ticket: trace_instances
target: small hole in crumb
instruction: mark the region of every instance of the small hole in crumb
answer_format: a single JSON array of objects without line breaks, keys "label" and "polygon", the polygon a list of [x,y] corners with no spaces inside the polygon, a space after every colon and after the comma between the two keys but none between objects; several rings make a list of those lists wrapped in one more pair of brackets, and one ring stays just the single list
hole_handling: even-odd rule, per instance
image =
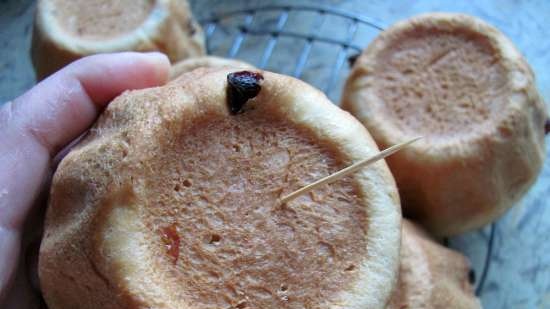
[{"label": "small hole in crumb", "polygon": [[239,147],[241,146],[236,144],[232,146],[234,151],[236,152],[240,152],[241,148]]},{"label": "small hole in crumb", "polygon": [[288,290],[288,286],[283,284],[282,286],[281,284],[280,291],[285,292]]},{"label": "small hole in crumb", "polygon": [[345,267],[345,271],[353,271],[355,269],[355,265],[351,265],[346,268]]},{"label": "small hole in crumb", "polygon": [[212,234],[210,237],[209,244],[214,244],[220,242],[221,238],[221,236],[217,234]]},{"label": "small hole in crumb", "polygon": [[174,191],[179,192],[181,189],[180,185],[178,184],[177,183],[174,187]]},{"label": "small hole in crumb", "polygon": [[181,183],[186,187],[191,187],[192,184],[190,180],[186,179]]}]

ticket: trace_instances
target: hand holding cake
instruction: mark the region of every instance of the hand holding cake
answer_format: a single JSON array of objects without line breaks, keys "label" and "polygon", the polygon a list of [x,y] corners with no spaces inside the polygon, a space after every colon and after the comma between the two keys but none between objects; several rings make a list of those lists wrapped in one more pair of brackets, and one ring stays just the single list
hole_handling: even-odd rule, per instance
[{"label": "hand holding cake", "polygon": [[[524,194],[536,178],[545,156],[544,134],[549,131],[546,109],[537,91],[532,70],[510,41],[497,29],[476,18],[460,14],[430,13],[399,22],[381,33],[356,60],[343,92],[342,110],[330,102],[320,91],[297,79],[261,70],[241,61],[204,55],[201,29],[195,24],[186,1],[167,0],[90,2],[86,1],[40,0],[38,7],[32,56],[39,79],[71,60],[92,53],[117,50],[158,50],[167,53],[174,66],[162,55],[130,53],[93,56],[70,64],[0,110],[0,160],[0,227],[0,308],[36,306],[42,296],[50,309],[91,308],[119,309],[162,308],[216,309],[297,308],[323,309],[410,308],[414,309],[481,308],[473,291],[467,258],[438,244],[431,236],[448,236],[474,229],[495,220]],[[41,191],[51,187],[39,262],[40,289],[29,271],[27,224],[33,225],[33,207]],[[424,138],[386,162],[380,159],[413,142],[418,135]],[[401,217],[401,201],[405,215],[420,227]],[[39,204],[36,213],[43,213],[45,208]],[[43,231],[34,224],[35,235]]]},{"label": "hand holding cake", "polygon": [[[146,54],[130,53],[93,56],[77,61],[31,89],[19,98],[5,104],[0,111],[0,167],[3,171],[0,176],[0,307],[4,305],[19,308],[37,303],[40,295],[27,284],[27,276],[36,276],[28,273],[23,264],[26,248],[25,244],[21,247],[24,224],[35,200],[50,176],[52,158],[65,146],[85,131],[95,120],[98,114],[111,99],[125,90],[156,86],[165,83],[168,78],[169,62],[164,55],[156,53]],[[36,205],[43,209],[46,205]],[[20,271],[16,272],[19,263]]]}]

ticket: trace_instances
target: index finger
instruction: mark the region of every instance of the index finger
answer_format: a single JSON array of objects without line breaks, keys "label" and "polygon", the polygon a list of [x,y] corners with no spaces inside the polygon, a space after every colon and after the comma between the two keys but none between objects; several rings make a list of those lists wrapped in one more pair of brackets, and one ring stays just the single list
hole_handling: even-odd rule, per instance
[{"label": "index finger", "polygon": [[19,227],[49,168],[49,160],[65,145],[78,136],[92,124],[101,109],[113,98],[125,90],[149,87],[165,83],[168,77],[169,63],[165,55],[157,53],[129,53],[105,54],[84,58],[73,63],[46,79],[12,102],[5,104],[0,111],[0,169],[4,171],[0,175],[0,192],[4,192],[0,198],[0,227],[9,228]]}]

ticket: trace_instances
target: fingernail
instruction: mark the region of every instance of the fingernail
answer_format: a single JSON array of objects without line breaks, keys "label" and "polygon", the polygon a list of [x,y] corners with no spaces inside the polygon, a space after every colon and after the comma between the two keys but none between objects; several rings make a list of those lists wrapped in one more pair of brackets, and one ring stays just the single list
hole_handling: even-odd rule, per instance
[{"label": "fingernail", "polygon": [[164,53],[158,52],[148,52],[144,54],[148,57],[148,61],[154,65],[155,69],[155,76],[156,80],[163,82],[167,81],[169,73],[170,65],[170,61],[168,57]]}]

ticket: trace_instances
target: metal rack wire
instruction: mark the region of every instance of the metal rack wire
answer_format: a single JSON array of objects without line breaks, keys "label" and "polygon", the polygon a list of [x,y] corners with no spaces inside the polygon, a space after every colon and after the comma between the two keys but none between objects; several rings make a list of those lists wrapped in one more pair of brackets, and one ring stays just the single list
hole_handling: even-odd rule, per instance
[{"label": "metal rack wire", "polygon": [[[280,37],[291,38],[304,44],[301,50],[295,57],[294,63],[287,63],[294,68],[289,75],[307,80],[303,75],[307,63],[310,58],[314,44],[319,42],[329,44],[338,50],[337,55],[332,64],[328,78],[320,88],[328,95],[338,80],[338,73],[343,69],[347,59],[362,51],[362,45],[355,43],[354,39],[359,27],[367,27],[376,33],[384,28],[363,16],[325,7],[299,6],[273,6],[257,7],[242,9],[215,14],[201,20],[201,24],[204,26],[207,43],[208,54],[216,54],[230,58],[236,58],[244,42],[249,36],[264,37],[267,41],[266,46],[257,52],[261,53],[261,60],[254,65],[262,69],[266,68]],[[237,32],[225,38],[232,41],[225,54],[221,49],[212,46],[212,40],[214,32],[219,29],[224,21],[230,19],[239,19],[239,24],[229,25]],[[318,34],[320,29],[324,27],[329,17],[337,17],[347,20],[349,24],[342,38]],[[303,31],[297,31],[288,26],[289,15],[295,12],[311,12],[316,14],[311,26]],[[277,16],[270,25],[255,27],[254,22],[258,15],[267,12],[275,12]]]},{"label": "metal rack wire", "polygon": [[[361,52],[367,42],[360,42],[360,37],[356,34],[363,28],[375,35],[384,29],[381,24],[361,15],[322,6],[288,5],[268,5],[270,6],[253,7],[223,12],[214,13],[207,17],[199,20],[205,30],[208,54],[212,54],[229,58],[240,58],[260,68],[287,74],[313,84],[325,92],[334,102],[338,102],[342,80],[350,69],[351,63],[346,64],[346,58],[351,62]],[[307,76],[307,64],[316,52],[314,47],[316,43],[324,43],[337,51],[335,57],[329,62],[323,64],[325,68],[330,68],[320,83],[316,78],[316,74]],[[291,53],[284,63],[285,68],[292,67],[291,71],[281,72],[282,67],[268,67],[278,43],[283,38],[291,39],[296,45],[302,45],[297,53]],[[480,296],[489,270],[494,241],[496,225],[492,224],[490,228],[486,253],[483,264],[480,268],[481,274],[475,288],[476,295]],[[248,50],[254,55],[259,55],[259,59],[256,63],[246,56],[240,55],[244,41],[253,37],[263,39],[264,48],[253,47]],[[310,25],[304,29],[296,29],[298,24],[289,24],[290,14],[312,14],[309,19]],[[345,21],[347,26],[329,33],[321,30],[330,18],[338,18]],[[263,20],[256,25],[262,14],[270,14],[269,18]],[[477,281],[473,272],[470,276],[471,281]],[[216,32],[223,33],[217,38],[213,38]]]}]

